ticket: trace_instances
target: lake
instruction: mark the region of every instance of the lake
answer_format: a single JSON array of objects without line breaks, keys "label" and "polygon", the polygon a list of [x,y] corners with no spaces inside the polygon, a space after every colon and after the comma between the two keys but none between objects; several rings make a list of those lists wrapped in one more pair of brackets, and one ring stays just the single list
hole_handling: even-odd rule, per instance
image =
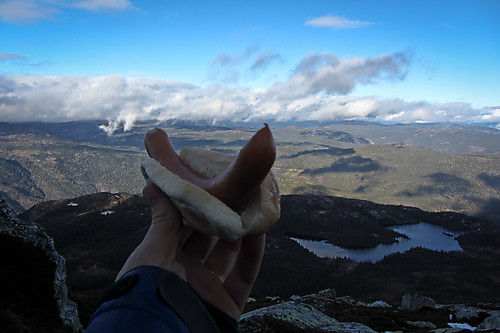
[{"label": "lake", "polygon": [[398,242],[393,244],[380,244],[374,248],[364,249],[351,249],[343,248],[330,244],[325,241],[318,241],[304,240],[296,238],[290,238],[319,257],[328,258],[341,258],[345,257],[359,262],[366,261],[377,262],[387,255],[398,252],[402,253],[414,247],[423,247],[431,250],[442,251],[461,251],[462,249],[459,244],[454,238],[464,232],[453,232],[439,226],[424,222],[410,225],[393,226],[389,228],[399,233],[404,234],[410,238],[397,238]]}]

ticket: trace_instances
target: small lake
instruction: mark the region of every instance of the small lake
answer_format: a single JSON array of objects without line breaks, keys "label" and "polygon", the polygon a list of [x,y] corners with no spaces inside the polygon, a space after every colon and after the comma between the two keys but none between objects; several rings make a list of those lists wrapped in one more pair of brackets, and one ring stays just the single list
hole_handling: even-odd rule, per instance
[{"label": "small lake", "polygon": [[389,228],[399,233],[407,235],[410,239],[402,238],[398,238],[399,243],[389,244],[380,244],[374,248],[364,249],[348,249],[339,247],[324,241],[318,241],[304,240],[296,238],[290,238],[319,257],[326,258],[348,258],[359,262],[368,261],[375,262],[380,260],[387,255],[398,252],[402,253],[416,247],[423,247],[431,250],[442,251],[461,251],[462,249],[459,244],[454,238],[464,233],[462,232],[453,232],[439,226],[424,222],[418,223],[419,224],[394,226]]}]

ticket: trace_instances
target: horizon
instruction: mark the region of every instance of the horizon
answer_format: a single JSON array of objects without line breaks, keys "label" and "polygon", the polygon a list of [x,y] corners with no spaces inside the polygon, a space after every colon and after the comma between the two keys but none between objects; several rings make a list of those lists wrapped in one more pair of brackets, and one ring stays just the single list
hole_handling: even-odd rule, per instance
[{"label": "horizon", "polygon": [[371,2],[329,1],[308,2],[236,3],[224,1],[209,4],[196,2],[158,3],[153,1],[101,0],[6,0],[0,2],[0,29],[3,41],[0,47],[0,116],[4,122],[107,120],[109,131],[132,128],[135,122],[145,120],[167,120],[200,121],[216,124],[226,122],[282,122],[362,120],[384,123],[439,123],[478,124],[500,129],[500,63],[496,57],[500,52],[500,3],[495,1],[457,1],[452,6],[445,1],[404,2],[392,1]]}]

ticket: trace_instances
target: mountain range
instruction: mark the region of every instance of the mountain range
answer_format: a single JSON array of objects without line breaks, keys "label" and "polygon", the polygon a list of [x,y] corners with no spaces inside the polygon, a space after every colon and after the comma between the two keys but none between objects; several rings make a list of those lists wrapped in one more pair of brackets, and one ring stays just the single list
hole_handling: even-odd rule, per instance
[{"label": "mountain range", "polygon": [[[387,125],[357,121],[319,124],[294,124],[286,127],[276,126],[272,127],[277,147],[277,159],[273,170],[279,183],[281,194],[320,194],[367,200],[384,204],[399,204],[416,207],[429,211],[454,211],[498,222],[500,218],[500,130],[474,125],[439,124]],[[179,150],[186,146],[195,146],[235,154],[257,129],[253,127],[209,126],[185,122],[138,122],[130,131],[117,130],[111,137],[99,128],[104,121],[82,121],[63,123],[0,123],[0,164],[4,171],[0,176],[0,193],[18,213],[39,202],[106,191],[115,192],[140,193],[144,182],[138,165],[146,155],[143,143],[144,133],[154,127],[160,127],[167,131],[175,148]]]}]

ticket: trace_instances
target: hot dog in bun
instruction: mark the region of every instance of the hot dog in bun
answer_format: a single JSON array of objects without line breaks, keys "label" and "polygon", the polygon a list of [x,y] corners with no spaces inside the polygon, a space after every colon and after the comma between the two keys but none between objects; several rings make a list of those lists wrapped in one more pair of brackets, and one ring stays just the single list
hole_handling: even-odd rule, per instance
[{"label": "hot dog in bun", "polygon": [[142,162],[141,167],[144,177],[155,184],[170,197],[182,214],[187,224],[194,229],[228,240],[234,240],[247,235],[260,235],[271,229],[278,220],[280,212],[279,189],[271,170],[276,154],[274,140],[267,124],[252,137],[236,156],[224,154],[212,151],[186,147],[177,155],[166,133],[159,129],[152,130],[145,136],[145,144],[150,157]]}]

